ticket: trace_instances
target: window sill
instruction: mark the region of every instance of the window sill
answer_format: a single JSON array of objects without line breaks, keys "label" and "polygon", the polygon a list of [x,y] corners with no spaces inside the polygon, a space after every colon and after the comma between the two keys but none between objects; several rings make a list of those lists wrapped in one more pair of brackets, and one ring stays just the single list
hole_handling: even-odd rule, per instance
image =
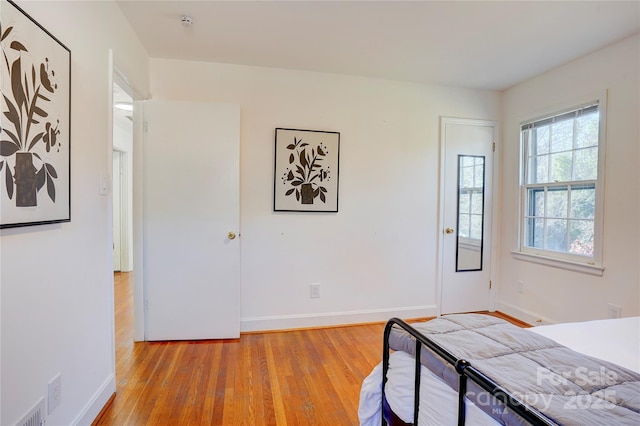
[{"label": "window sill", "polygon": [[511,252],[514,259],[535,263],[558,268],[567,270],[574,271],[596,276],[602,276],[604,272],[604,266],[598,266],[582,263],[574,262],[566,260],[548,257],[536,254],[514,251]]}]

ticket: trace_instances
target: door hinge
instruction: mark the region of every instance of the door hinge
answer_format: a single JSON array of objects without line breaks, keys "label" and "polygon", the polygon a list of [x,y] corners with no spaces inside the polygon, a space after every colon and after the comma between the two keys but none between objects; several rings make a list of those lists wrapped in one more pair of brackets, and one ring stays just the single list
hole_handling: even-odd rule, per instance
[{"label": "door hinge", "polygon": [[489,285],[489,289],[492,289],[492,282],[490,279]]},{"label": "door hinge", "polygon": [[492,151],[495,152],[496,147],[496,143],[494,142],[493,141],[492,147]]},{"label": "door hinge", "polygon": [[148,131],[148,122],[146,121],[144,122],[143,123],[143,130],[146,134]]}]

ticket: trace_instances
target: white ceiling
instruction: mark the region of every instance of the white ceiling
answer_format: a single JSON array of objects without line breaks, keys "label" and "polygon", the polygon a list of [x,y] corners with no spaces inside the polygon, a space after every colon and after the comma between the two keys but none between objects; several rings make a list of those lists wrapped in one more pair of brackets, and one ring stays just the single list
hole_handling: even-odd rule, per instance
[{"label": "white ceiling", "polygon": [[[121,0],[117,3],[139,36],[151,57],[239,64],[357,75],[389,79],[475,88],[501,90],[640,31],[640,1],[383,1],[143,1]],[[180,17],[190,15],[195,23],[190,27],[183,27]]]}]

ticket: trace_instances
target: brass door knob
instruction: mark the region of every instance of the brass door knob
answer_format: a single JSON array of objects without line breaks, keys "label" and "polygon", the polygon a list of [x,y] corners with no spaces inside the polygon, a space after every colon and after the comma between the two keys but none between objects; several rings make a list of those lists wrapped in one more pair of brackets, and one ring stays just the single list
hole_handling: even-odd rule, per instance
[{"label": "brass door knob", "polygon": [[445,230],[446,235],[447,234],[451,234],[454,233],[454,229],[450,227],[447,227]]},{"label": "brass door knob", "polygon": [[232,240],[236,238],[236,234],[233,232],[228,232],[228,239]]}]

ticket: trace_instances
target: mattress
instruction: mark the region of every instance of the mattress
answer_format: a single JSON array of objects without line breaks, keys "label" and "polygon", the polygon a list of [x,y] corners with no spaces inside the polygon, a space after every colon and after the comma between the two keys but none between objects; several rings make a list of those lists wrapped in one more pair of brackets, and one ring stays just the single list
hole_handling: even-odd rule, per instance
[{"label": "mattress", "polygon": [[[542,326],[527,330],[542,335],[574,350],[621,366],[640,373],[640,317],[612,320],[603,320]],[[421,374],[420,409],[419,425],[441,425],[457,423],[457,393],[427,369],[423,367]],[[414,366],[414,357],[402,352],[392,352],[390,359],[390,365],[385,392],[388,403],[395,413],[404,421],[410,424],[413,420]],[[363,382],[360,399],[359,415],[361,426],[381,425],[380,415],[382,372],[382,366],[378,364]],[[467,406],[467,425],[476,425],[481,426],[498,424],[495,420],[468,401]]]},{"label": "mattress", "polygon": [[636,372],[640,373],[640,317],[629,317],[629,318],[598,320],[575,323],[565,323],[535,327],[528,330],[549,338],[576,351],[607,361],[611,362]]}]

